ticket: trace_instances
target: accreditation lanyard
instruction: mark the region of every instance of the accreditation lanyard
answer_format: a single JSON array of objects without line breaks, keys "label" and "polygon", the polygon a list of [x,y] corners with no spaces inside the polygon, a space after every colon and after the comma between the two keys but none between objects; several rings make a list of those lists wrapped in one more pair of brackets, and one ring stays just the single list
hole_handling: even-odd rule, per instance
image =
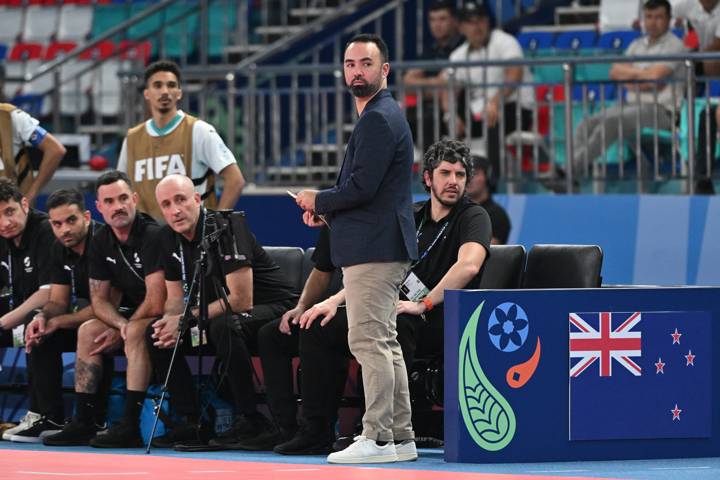
[{"label": "accreditation lanyard", "polygon": [[9,311],[12,311],[14,307],[14,302],[13,295],[14,297],[13,279],[13,275],[12,258],[10,248],[8,245],[8,258],[7,262],[8,266],[8,278],[9,300]]},{"label": "accreditation lanyard", "polygon": [[[187,273],[184,256],[184,249],[179,235],[176,236],[179,253],[180,257],[181,271],[182,287],[184,295],[184,303],[188,301],[190,293],[190,286],[188,282],[188,278]],[[200,239],[202,240],[205,236],[207,217],[205,209],[203,207],[202,211],[203,215],[200,217],[203,219],[202,223],[201,234]],[[198,302],[200,293],[198,290]]]},{"label": "accreditation lanyard", "polygon": [[[426,257],[442,236],[446,229],[449,223],[449,217],[445,222],[436,236],[431,243],[419,257],[417,261],[412,264],[411,268],[413,268],[416,266]],[[421,231],[425,223],[425,219],[424,216],[419,227],[416,233],[416,239],[419,241],[421,235]]]},{"label": "accreditation lanyard", "polygon": [[[77,294],[75,278],[75,271],[76,263],[71,266],[66,266],[70,272],[71,292],[71,300],[72,312],[76,311],[77,305]],[[91,230],[90,235],[86,236],[85,245],[85,252],[88,247],[87,242],[94,236],[95,230],[95,222],[92,220],[90,226]]]},{"label": "accreditation lanyard", "polygon": [[127,259],[124,254],[120,245],[117,245],[117,248],[120,255],[125,264],[138,280],[142,283],[144,283],[144,279],[135,269]]}]

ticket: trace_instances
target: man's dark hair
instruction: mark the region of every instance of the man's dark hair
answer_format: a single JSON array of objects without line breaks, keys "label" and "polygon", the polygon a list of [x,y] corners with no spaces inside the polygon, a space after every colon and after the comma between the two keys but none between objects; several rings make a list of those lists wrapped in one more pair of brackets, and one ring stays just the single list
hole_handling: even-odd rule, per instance
[{"label": "man's dark hair", "polygon": [[456,4],[454,1],[444,0],[436,0],[431,3],[428,8],[428,12],[431,12],[441,10],[448,10],[451,16],[457,18],[458,14]]},{"label": "man's dark hair", "polygon": [[387,63],[389,60],[389,51],[387,45],[381,37],[375,34],[362,33],[357,35],[356,35],[350,39],[345,46],[345,50],[353,43],[374,43],[378,48],[380,52],[380,56],[382,63]]},{"label": "man's dark hair", "polygon": [[76,205],[81,212],[84,212],[86,208],[85,205],[84,197],[80,191],[74,188],[68,189],[59,189],[52,193],[48,198],[46,205],[48,211],[54,208],[66,205]]},{"label": "man's dark hair", "polygon": [[107,172],[103,174],[96,180],[95,192],[97,196],[98,191],[101,186],[112,184],[118,181],[123,181],[133,190],[132,184],[127,174],[123,172],[117,170],[113,170]]},{"label": "man's dark hair", "polygon": [[671,19],[672,15],[672,6],[668,0],[648,0],[644,3],[643,8],[645,10],[653,10],[659,8],[665,8],[666,12]]},{"label": "man's dark hair", "polygon": [[[452,164],[460,162],[464,168],[468,179],[472,176],[472,170],[469,161],[470,152],[468,146],[464,143],[457,140],[446,139],[433,143],[427,150],[424,156],[423,174],[426,170],[431,176],[434,170],[442,161],[446,161]],[[429,192],[430,188],[426,185],[423,178],[422,182],[425,190]]]},{"label": "man's dark hair", "polygon": [[154,62],[147,66],[144,72],[144,82],[146,85],[150,78],[155,74],[159,72],[168,72],[172,73],[177,77],[178,85],[182,84],[180,70],[178,66],[175,62],[168,60],[159,60]]},{"label": "man's dark hair", "polygon": [[17,202],[20,202],[24,196],[15,182],[7,178],[0,178],[0,202],[7,202],[13,200]]}]

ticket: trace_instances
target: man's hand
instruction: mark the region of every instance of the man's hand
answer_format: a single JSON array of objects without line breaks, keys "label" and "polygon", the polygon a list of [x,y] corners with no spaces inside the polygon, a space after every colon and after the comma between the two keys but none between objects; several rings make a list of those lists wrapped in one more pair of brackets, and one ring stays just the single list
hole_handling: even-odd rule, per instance
[{"label": "man's hand", "polygon": [[303,313],[298,322],[300,328],[310,329],[313,323],[320,315],[324,316],[320,322],[320,326],[324,326],[330,322],[337,312],[338,305],[334,302],[326,300],[315,305]]},{"label": "man's hand", "polygon": [[181,315],[167,315],[162,318],[153,324],[154,333],[151,338],[155,339],[154,345],[160,348],[168,348],[173,346],[177,339],[179,322]]},{"label": "man's hand", "polygon": [[425,312],[426,308],[425,304],[421,302],[403,301],[399,301],[396,310],[397,314],[402,314],[404,313],[412,315],[418,316]]},{"label": "man's hand", "polygon": [[109,328],[95,338],[94,343],[98,345],[96,349],[90,352],[89,355],[97,355],[114,351],[121,345],[122,341],[119,329]]},{"label": "man's hand", "polygon": [[456,138],[460,138],[464,136],[465,134],[465,125],[464,121],[459,117],[461,116],[456,116],[455,119],[455,136]]},{"label": "man's hand", "polygon": [[306,225],[310,227],[315,228],[323,226],[322,220],[311,211],[304,211],[303,214],[303,221]]},{"label": "man's hand", "polygon": [[296,198],[296,202],[299,207],[306,211],[315,212],[315,202],[316,196],[318,192],[315,190],[302,190],[297,194]]},{"label": "man's hand", "polygon": [[296,306],[296,307],[286,312],[282,317],[278,328],[280,332],[287,335],[291,335],[290,323],[294,324],[298,324],[299,319],[304,311],[302,308]]}]

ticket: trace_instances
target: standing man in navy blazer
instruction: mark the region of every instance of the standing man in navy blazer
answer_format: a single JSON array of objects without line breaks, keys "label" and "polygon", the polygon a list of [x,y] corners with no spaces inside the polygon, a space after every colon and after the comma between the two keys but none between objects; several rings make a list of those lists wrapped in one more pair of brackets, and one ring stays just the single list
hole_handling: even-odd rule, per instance
[{"label": "standing man in navy blazer", "polygon": [[309,226],[320,226],[316,215],[324,215],[330,226],[332,262],[343,269],[349,330],[348,340],[351,351],[362,367],[366,409],[363,419],[363,432],[349,447],[328,457],[329,463],[373,463],[415,460],[417,456],[411,422],[411,411],[407,376],[401,349],[396,337],[396,309],[400,286],[406,278],[411,262],[418,256],[411,193],[413,146],[411,133],[403,112],[386,88],[389,69],[387,45],[378,35],[359,34],[346,45],[344,60],[345,82],[354,96],[359,119],[349,140],[345,157],[336,186],[322,191],[304,190],[297,195],[297,204],[304,209],[303,219]]}]

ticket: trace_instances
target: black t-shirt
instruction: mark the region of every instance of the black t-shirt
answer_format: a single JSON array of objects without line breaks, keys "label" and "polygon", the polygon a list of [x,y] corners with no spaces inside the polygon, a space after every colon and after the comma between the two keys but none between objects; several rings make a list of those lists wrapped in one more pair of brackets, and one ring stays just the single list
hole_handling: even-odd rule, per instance
[{"label": "black t-shirt", "polygon": [[[426,50],[422,56],[422,60],[430,61],[435,60],[447,60],[452,52],[464,42],[463,36],[459,35],[451,39],[449,43],[445,45],[441,45],[436,42],[432,45],[430,49]],[[441,69],[424,69],[424,76],[434,76],[440,73]]]},{"label": "black t-shirt", "polygon": [[110,281],[111,285],[119,289],[123,294],[122,305],[132,309],[137,308],[144,300],[146,291],[145,284],[145,277],[161,269],[160,257],[158,247],[158,234],[160,227],[152,217],[138,211],[126,243],[120,243],[109,225],[99,225],[91,242],[88,254],[89,259],[88,278],[104,281]]},{"label": "black t-shirt", "polygon": [[[430,291],[436,286],[457,260],[459,248],[464,244],[470,242],[476,242],[483,246],[489,254],[489,249],[491,238],[491,226],[488,214],[482,207],[463,198],[451,211],[446,217],[437,222],[433,221],[430,214],[430,201],[415,204],[415,218],[417,227],[419,261],[411,269]],[[475,288],[481,275],[477,275],[465,288]]]},{"label": "black t-shirt", "polygon": [[[212,246],[219,246],[220,252],[213,247],[209,274],[220,280],[221,284],[225,287],[225,276],[245,266],[251,266],[253,274],[253,303],[257,305],[273,303],[296,297],[292,286],[286,279],[279,266],[274,263],[247,227],[243,215],[233,214],[233,231],[238,255],[232,249],[232,239],[228,230],[221,234],[221,238]],[[189,241],[166,225],[162,227],[160,235],[160,253],[166,280],[183,282],[184,288],[189,291],[196,259],[200,256],[200,245],[202,238],[216,231],[219,222],[223,223],[225,219],[218,219],[219,213],[207,209],[207,221],[205,213],[201,213],[193,240]],[[209,301],[216,300],[218,296],[211,283],[207,281],[205,290]]]},{"label": "black t-shirt", "polygon": [[51,262],[49,271],[50,283],[69,286],[71,290],[71,306],[77,306],[74,302],[78,299],[84,299],[89,300],[88,263],[88,254],[91,242],[95,232],[101,224],[91,221],[85,240],[85,248],[83,254],[79,255],[71,249],[64,246],[61,242],[56,239],[51,248]]},{"label": "black t-shirt", "polygon": [[46,214],[34,209],[29,210],[25,228],[21,235],[20,245],[16,246],[13,240],[0,238],[0,263],[2,267],[0,275],[0,285],[12,290],[12,302],[11,309],[18,307],[22,303],[42,286],[50,284],[50,279],[48,266],[50,262],[50,248],[55,239]]},{"label": "black t-shirt", "polygon": [[316,269],[325,273],[333,272],[336,268],[331,259],[330,248],[330,238],[328,226],[323,226],[320,231],[312,257],[312,260]]},{"label": "black t-shirt", "polygon": [[487,212],[490,218],[492,226],[492,236],[498,239],[499,244],[506,244],[508,239],[511,228],[511,222],[505,210],[490,197],[486,201],[480,204]]}]

